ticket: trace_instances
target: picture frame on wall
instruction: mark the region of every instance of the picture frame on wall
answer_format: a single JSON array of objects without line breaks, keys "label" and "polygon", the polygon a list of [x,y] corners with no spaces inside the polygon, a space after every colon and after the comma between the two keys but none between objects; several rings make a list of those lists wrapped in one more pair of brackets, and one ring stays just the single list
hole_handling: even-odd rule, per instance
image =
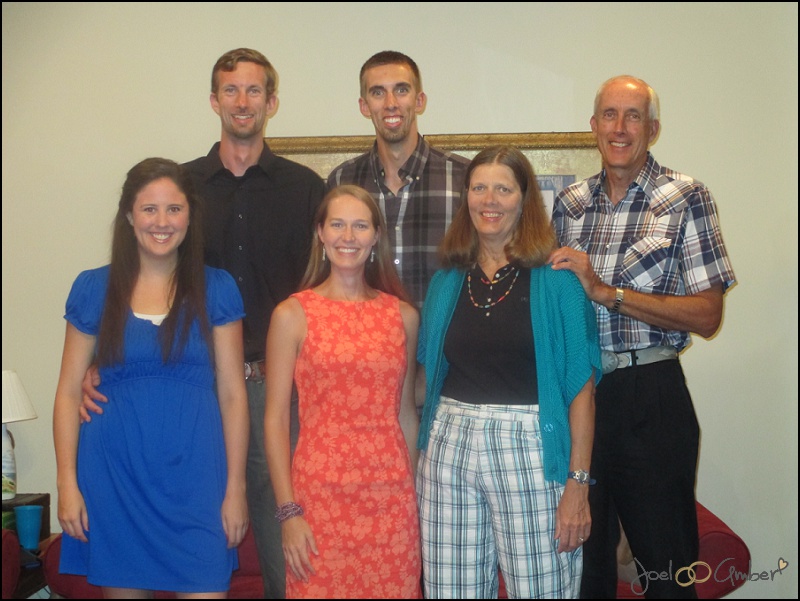
[{"label": "picture frame on wall", "polygon": [[[549,215],[556,194],[566,186],[598,173],[601,167],[601,158],[596,146],[594,135],[590,132],[549,132],[543,133],[446,134],[430,135],[424,137],[433,147],[471,158],[484,148],[499,145],[511,145],[520,149],[530,161],[537,176]],[[274,153],[310,167],[324,178],[340,163],[368,151],[374,143],[374,136],[322,136],[318,137],[283,137],[267,138],[267,142]]]}]

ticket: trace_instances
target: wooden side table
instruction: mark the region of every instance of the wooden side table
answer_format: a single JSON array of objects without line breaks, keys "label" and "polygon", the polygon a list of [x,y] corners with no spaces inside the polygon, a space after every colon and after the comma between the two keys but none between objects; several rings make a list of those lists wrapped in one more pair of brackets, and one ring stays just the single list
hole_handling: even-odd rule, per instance
[{"label": "wooden side table", "polygon": [[[4,514],[8,511],[13,513],[14,507],[28,505],[39,505],[43,506],[42,517],[42,524],[40,534],[40,549],[51,539],[50,528],[50,493],[30,493],[28,494],[17,494],[14,499],[2,501],[2,510]],[[13,595],[14,599],[26,599],[46,586],[44,571],[40,562],[36,565],[26,567],[26,558],[30,559],[31,554],[20,548],[20,552],[23,556],[21,564],[19,581]]]}]

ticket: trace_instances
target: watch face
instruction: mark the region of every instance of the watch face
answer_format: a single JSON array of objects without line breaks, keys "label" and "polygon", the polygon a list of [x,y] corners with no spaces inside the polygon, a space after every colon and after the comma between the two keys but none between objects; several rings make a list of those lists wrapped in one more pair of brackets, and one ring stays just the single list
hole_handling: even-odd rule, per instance
[{"label": "watch face", "polygon": [[572,472],[572,478],[580,483],[585,483],[588,479],[588,473],[582,469],[578,471]]},{"label": "watch face", "polygon": [[588,472],[584,470],[578,470],[576,471],[572,471],[568,473],[568,478],[573,479],[581,484],[586,484],[591,485],[595,484],[595,480],[593,480]]}]

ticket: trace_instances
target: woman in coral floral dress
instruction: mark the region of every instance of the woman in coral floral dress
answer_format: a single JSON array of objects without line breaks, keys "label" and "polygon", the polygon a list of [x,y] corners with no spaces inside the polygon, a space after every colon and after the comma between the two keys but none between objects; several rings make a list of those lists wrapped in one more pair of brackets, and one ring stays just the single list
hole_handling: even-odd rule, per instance
[{"label": "woman in coral floral dress", "polygon": [[[417,456],[414,444],[419,424],[414,399],[415,356],[419,319],[416,310],[409,304],[392,264],[382,213],[366,191],[356,186],[339,186],[326,195],[315,218],[316,234],[301,290],[278,306],[272,316],[267,342],[267,406],[265,420],[266,451],[277,504],[287,568],[287,598],[420,598],[419,529],[412,470]],[[289,411],[293,379],[299,395],[300,435],[293,460],[289,458]]]}]

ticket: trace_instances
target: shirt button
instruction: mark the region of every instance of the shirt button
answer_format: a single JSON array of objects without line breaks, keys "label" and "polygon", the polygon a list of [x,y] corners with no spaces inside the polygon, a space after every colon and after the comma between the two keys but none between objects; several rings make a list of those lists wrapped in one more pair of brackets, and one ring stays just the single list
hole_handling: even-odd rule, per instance
[{"label": "shirt button", "polygon": [[239,282],[243,282],[243,278],[240,276],[239,275],[238,280]]},{"label": "shirt button", "polygon": [[239,250],[241,251],[243,248],[240,244],[238,247],[238,251]]},{"label": "shirt button", "polygon": [[238,218],[241,219],[243,218],[242,214],[238,214]]},{"label": "shirt button", "polygon": [[554,431],[554,427],[553,424],[547,423],[549,424],[545,424],[543,428],[542,428],[544,431],[549,433]]},{"label": "shirt button", "polygon": [[400,260],[398,259],[394,259],[394,263],[395,265],[399,265],[400,264]]}]

